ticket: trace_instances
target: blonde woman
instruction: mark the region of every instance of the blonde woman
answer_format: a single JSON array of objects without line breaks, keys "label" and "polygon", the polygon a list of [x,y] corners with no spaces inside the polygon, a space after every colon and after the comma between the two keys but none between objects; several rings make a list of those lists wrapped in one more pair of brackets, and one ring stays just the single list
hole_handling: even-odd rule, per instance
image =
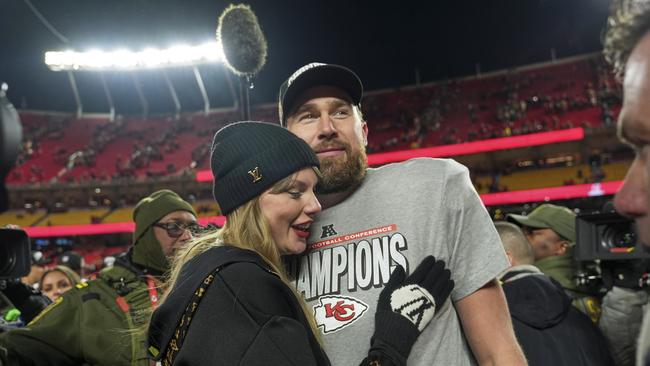
[{"label": "blonde woman", "polygon": [[[167,365],[331,365],[327,356],[322,350],[319,333],[312,312],[290,284],[281,262],[281,256],[304,253],[314,216],[322,209],[314,193],[318,180],[318,159],[306,143],[279,126],[260,122],[239,122],[221,129],[215,136],[212,148],[211,166],[215,177],[214,195],[228,221],[221,230],[195,240],[179,252],[172,270],[168,292],[152,315],[148,336],[150,357]],[[363,365],[405,365],[412,346],[420,333],[433,317],[437,303],[440,307],[454,287],[443,262],[428,257],[408,278],[401,267],[396,267],[378,300],[375,315],[375,332],[369,353],[359,357]]]},{"label": "blonde woman", "polygon": [[49,298],[53,301],[57,300],[61,295],[71,289],[76,285],[82,281],[78,274],[68,267],[61,265],[55,267],[47,270],[45,270],[39,282],[39,289]]}]

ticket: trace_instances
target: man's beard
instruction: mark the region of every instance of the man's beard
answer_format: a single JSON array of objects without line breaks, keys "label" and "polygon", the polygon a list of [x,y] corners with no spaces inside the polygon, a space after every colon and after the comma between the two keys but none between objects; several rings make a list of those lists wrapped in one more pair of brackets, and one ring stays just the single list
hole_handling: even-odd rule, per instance
[{"label": "man's beard", "polygon": [[317,194],[326,194],[342,192],[350,188],[358,185],[365,177],[367,166],[367,158],[365,150],[363,147],[353,151],[352,146],[345,144],[345,160],[340,157],[331,157],[320,159],[320,168],[321,176],[316,189]]}]

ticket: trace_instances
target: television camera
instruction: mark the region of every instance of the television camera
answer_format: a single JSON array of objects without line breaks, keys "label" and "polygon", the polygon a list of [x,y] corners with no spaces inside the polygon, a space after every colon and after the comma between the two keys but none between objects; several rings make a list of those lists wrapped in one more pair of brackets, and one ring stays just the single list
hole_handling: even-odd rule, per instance
[{"label": "television camera", "polygon": [[[639,239],[635,222],[611,210],[607,212],[601,212],[578,215],[576,219],[576,248],[574,254],[575,258],[579,263],[579,268],[577,281],[579,285],[590,288],[597,287],[603,287],[608,290],[613,286],[635,289],[644,288],[650,286],[650,248],[646,247]],[[599,269],[592,264],[599,263]]]}]

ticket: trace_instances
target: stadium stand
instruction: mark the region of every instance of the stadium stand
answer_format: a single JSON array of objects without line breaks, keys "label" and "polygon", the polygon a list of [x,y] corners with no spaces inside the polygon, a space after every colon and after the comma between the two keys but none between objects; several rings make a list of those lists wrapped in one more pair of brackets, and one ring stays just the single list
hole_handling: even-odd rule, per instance
[{"label": "stadium stand", "polygon": [[7,178],[7,183],[44,183],[59,175],[70,160],[74,159],[74,153],[83,147],[86,142],[90,140],[97,126],[104,124],[106,120],[85,118],[79,119],[71,119],[57,115],[49,115],[25,113],[21,113],[21,119],[25,132],[23,150],[14,169]]},{"label": "stadium stand", "polygon": [[581,60],[555,65],[527,68],[522,71],[477,78],[468,78],[414,87],[405,90],[376,93],[372,93],[365,99],[367,120],[373,122],[373,132],[369,138],[370,152],[387,151],[456,143],[542,131],[574,127],[592,128],[613,124],[620,102],[620,90],[599,59],[588,58]]},{"label": "stadium stand", "polygon": [[[119,208],[112,211],[107,215],[104,218],[101,222],[104,223],[127,222],[131,221],[132,217],[133,207],[127,207],[125,208]],[[219,209],[217,204],[213,201],[201,201],[194,204],[193,206],[199,217],[203,217],[214,216],[219,215]]]},{"label": "stadium stand", "polygon": [[114,210],[101,221],[105,223],[124,222],[128,222],[132,220],[133,207],[129,207],[125,208],[121,208]]},{"label": "stadium stand", "polygon": [[[367,119],[373,126],[369,138],[369,152],[389,151],[456,143],[574,127],[598,128],[612,125],[620,104],[620,93],[600,59],[588,57],[556,64],[534,65],[517,71],[460,79],[398,89],[369,92],[362,107]],[[191,174],[196,169],[204,169],[208,166],[209,144],[213,133],[224,124],[240,118],[231,111],[222,111],[205,116],[201,114],[187,115],[175,120],[170,116],[145,119],[130,119],[118,118],[113,122],[103,119],[76,119],[23,112],[21,116],[27,132],[20,163],[8,177],[8,184],[59,182],[69,183],[178,177]],[[276,105],[258,107],[253,113],[256,120],[276,120]]]},{"label": "stadium stand", "polygon": [[595,177],[592,173],[593,169],[588,164],[583,164],[574,166],[558,167],[542,169],[535,169],[499,175],[496,184],[498,189],[494,189],[495,176],[479,176],[474,180],[478,193],[488,193],[496,191],[512,191],[541,188],[553,187],[572,184],[591,183],[599,181],[611,181],[622,180],[624,177],[630,162],[626,161],[603,165]]},{"label": "stadium stand", "polygon": [[47,210],[41,209],[34,212],[28,212],[24,210],[13,210],[1,213],[0,214],[0,227],[7,225],[17,225],[21,227],[26,227],[31,226],[38,222],[47,216]]},{"label": "stadium stand", "polygon": [[69,225],[78,224],[89,224],[101,222],[103,217],[109,212],[109,209],[103,208],[99,209],[76,209],[65,212],[50,213],[48,216],[38,222],[37,226]]}]

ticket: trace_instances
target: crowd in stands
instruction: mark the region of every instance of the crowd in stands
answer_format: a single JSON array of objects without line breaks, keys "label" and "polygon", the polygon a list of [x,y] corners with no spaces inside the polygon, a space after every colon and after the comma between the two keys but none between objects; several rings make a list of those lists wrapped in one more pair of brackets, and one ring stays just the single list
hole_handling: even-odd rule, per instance
[{"label": "crowd in stands", "polygon": [[[364,99],[363,107],[366,119],[371,122],[373,132],[369,137],[368,153],[451,144],[575,127],[594,128],[612,126],[620,104],[620,90],[600,59],[589,58],[576,61],[483,77],[443,81],[438,83],[370,93]],[[115,121],[101,120],[73,120],[68,117],[22,114],[25,137],[18,163],[8,178],[8,184],[60,182],[69,183],[120,181],[191,175],[194,170],[206,167],[211,137],[221,125],[238,117],[227,111],[204,115],[183,115],[178,120],[168,116],[145,119],[116,117]],[[273,121],[277,119],[274,106],[261,106],[253,111],[254,118]]]},{"label": "crowd in stands", "polygon": [[[86,182],[129,181],[145,178],[178,176],[189,174],[201,164],[205,167],[209,146],[205,147],[206,138],[213,135],[217,129],[233,117],[228,113],[206,116],[186,116],[178,120],[168,117],[146,119],[128,119],[118,116],[115,121],[78,119],[59,122],[60,118],[44,115],[21,114],[26,131],[23,148],[16,165],[8,178],[8,184],[29,183],[82,183]],[[83,132],[79,133],[78,128],[83,128]],[[47,135],[42,131],[51,131]]]},{"label": "crowd in stands", "polygon": [[369,152],[375,152],[451,144],[575,127],[595,128],[601,126],[613,126],[613,117],[620,105],[620,89],[606,70],[602,62],[596,59],[589,59],[570,63],[523,71],[514,71],[501,75],[477,79],[453,80],[403,90],[382,92],[368,95],[364,101],[367,119],[373,123],[373,133],[370,137]]}]

